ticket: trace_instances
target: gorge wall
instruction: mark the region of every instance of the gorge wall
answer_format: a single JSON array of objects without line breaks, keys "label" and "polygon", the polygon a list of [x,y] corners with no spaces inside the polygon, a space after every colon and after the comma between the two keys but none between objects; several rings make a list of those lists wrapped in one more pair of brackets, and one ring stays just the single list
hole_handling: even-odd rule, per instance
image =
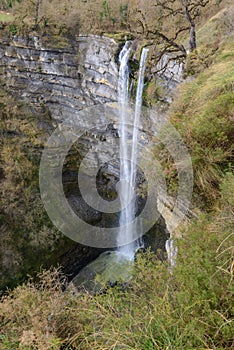
[{"label": "gorge wall", "polygon": [[[115,124],[118,117],[118,112],[116,104],[117,98],[118,65],[117,58],[122,45],[109,38],[93,36],[80,36],[65,44],[52,44],[35,35],[30,35],[26,37],[15,36],[11,37],[4,37],[0,45],[0,68],[1,80],[5,85],[5,89],[15,96],[18,100],[27,104],[32,113],[36,114],[44,111],[50,116],[54,128],[67,119],[79,120],[81,126],[93,125],[90,131],[83,135],[78,144],[79,151],[84,154],[100,141],[117,147],[118,131]],[[69,165],[64,173],[64,187],[70,204],[76,212],[88,222],[99,226],[112,225],[118,221],[118,216],[112,216],[104,215],[86,205],[82,199],[80,192],[76,189],[77,169],[76,161],[77,154],[75,150],[70,151],[67,162]],[[86,247],[76,243],[66,242],[61,254],[56,260],[63,264],[65,272],[72,277],[87,263],[99,255],[102,250]],[[158,206],[165,215],[165,219],[161,217],[145,239],[146,245],[152,246],[155,250],[159,248],[164,249],[166,240],[169,236],[168,230],[172,219],[170,215],[171,209],[161,201]],[[109,196],[116,194],[114,189],[118,178],[118,164],[114,163],[103,168],[98,179],[102,194]],[[140,138],[144,146],[149,136],[145,130],[151,129],[152,124],[160,124],[160,120],[156,120],[149,113],[145,112],[146,117],[143,121],[143,128],[140,133]],[[109,119],[101,116],[103,104],[112,105],[113,116]],[[15,267],[15,273],[24,267],[24,258],[19,250],[20,262]],[[7,277],[9,273],[9,267],[6,262],[3,268],[3,280],[7,283]],[[85,114],[79,113],[89,107],[94,113]],[[104,155],[103,161],[110,159],[112,153]],[[95,154],[90,160],[90,165],[99,154]],[[2,251],[3,261],[10,261],[4,257],[4,251]],[[46,123],[43,127],[46,133],[48,132]],[[144,205],[139,199],[139,206]],[[48,262],[55,260],[53,256]],[[95,111],[98,116],[97,121],[95,115]],[[43,265],[43,258],[39,259]]]},{"label": "gorge wall", "polygon": [[7,87],[10,91],[26,101],[31,103],[35,108],[44,105],[49,109],[53,118],[60,121],[82,109],[95,104],[116,101],[116,94],[118,69],[115,59],[118,53],[119,48],[118,44],[111,39],[92,36],[86,37],[80,36],[68,46],[57,48],[45,46],[41,38],[32,35],[26,38],[22,37],[5,38],[0,45],[0,73],[5,79]]}]

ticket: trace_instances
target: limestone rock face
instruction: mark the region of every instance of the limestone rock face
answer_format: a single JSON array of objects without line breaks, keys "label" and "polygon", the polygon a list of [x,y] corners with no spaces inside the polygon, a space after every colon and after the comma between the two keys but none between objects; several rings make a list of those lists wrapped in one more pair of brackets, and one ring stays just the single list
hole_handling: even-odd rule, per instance
[{"label": "limestone rock face", "polygon": [[[37,136],[45,142],[55,127],[72,118],[76,120],[80,126],[88,128],[92,123],[93,129],[88,135],[84,135],[79,144],[79,150],[83,155],[100,138],[107,137],[111,130],[110,126],[107,133],[105,124],[103,129],[102,115],[97,121],[93,112],[80,115],[79,112],[90,107],[109,103],[117,100],[117,91],[118,69],[116,59],[119,49],[119,45],[109,38],[92,36],[80,36],[66,42],[61,38],[59,43],[47,42],[45,38],[33,35],[9,37],[1,32],[0,53],[0,78],[6,89],[20,101],[26,103],[30,111],[30,115],[35,115],[35,120],[40,130]],[[60,235],[59,241],[55,240],[43,248],[39,246],[33,248],[38,265],[49,266],[57,261],[64,266],[64,271],[70,277],[85,265],[98,256],[102,250],[85,246],[65,239]],[[23,252],[21,246],[14,239],[14,230],[8,232],[9,237],[7,249],[1,251],[1,267],[0,282],[1,286],[12,286],[32,271],[36,270],[35,261],[31,261],[30,244],[25,237],[31,233],[25,233],[19,221],[18,233],[19,239],[27,244],[27,249]],[[101,221],[101,214],[94,210],[87,210],[87,206],[83,205],[81,196],[74,191],[76,180],[68,195],[69,201],[74,208],[83,215],[84,219],[93,224]],[[70,183],[73,178],[77,179],[77,172],[68,166],[64,173],[65,183]],[[48,222],[43,222],[42,226],[49,227],[50,223],[48,218]],[[34,234],[32,235],[40,236],[40,228]],[[34,144],[28,144],[27,148],[33,149]],[[7,262],[14,261],[14,268]],[[74,158],[70,163],[74,164],[78,161]],[[4,236],[5,232],[1,227],[0,231]],[[43,115],[37,119],[36,115]],[[32,212],[36,209],[32,207]]]},{"label": "limestone rock face", "polygon": [[12,40],[4,39],[0,45],[0,72],[4,79],[10,91],[24,100],[31,103],[35,108],[43,106],[48,108],[53,118],[62,121],[82,109],[91,106],[95,104],[116,101],[117,97],[117,83],[118,69],[115,60],[119,47],[113,40],[105,37],[89,36],[80,36],[68,47],[52,48],[42,42],[42,39],[36,36],[22,37],[16,36]]}]

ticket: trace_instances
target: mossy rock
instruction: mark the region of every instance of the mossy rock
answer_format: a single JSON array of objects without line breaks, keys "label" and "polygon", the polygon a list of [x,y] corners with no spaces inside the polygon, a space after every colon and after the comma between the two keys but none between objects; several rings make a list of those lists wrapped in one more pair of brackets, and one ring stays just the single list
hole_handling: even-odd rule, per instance
[{"label": "mossy rock", "polygon": [[116,284],[117,282],[124,283],[128,283],[131,279],[133,268],[133,261],[129,261],[126,257],[118,252],[114,251],[108,251],[101,254],[98,258],[82,269],[78,275],[72,280],[72,284],[74,288],[78,291],[88,291],[92,293],[97,293],[109,286]]},{"label": "mossy rock", "polygon": [[109,33],[105,33],[107,32],[103,33],[103,36],[114,39],[117,43],[121,43],[121,44],[125,42],[127,40],[133,40],[133,38],[134,38],[132,34],[128,32]]}]

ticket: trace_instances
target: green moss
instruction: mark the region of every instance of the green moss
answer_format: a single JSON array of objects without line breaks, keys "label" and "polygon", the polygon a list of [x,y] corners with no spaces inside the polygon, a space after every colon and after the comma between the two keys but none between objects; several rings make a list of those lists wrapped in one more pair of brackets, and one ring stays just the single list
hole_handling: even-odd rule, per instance
[{"label": "green moss", "polygon": [[12,14],[6,13],[0,13],[0,22],[6,23],[11,22],[15,21],[14,20],[14,16]]},{"label": "green moss", "polygon": [[143,99],[146,106],[154,106],[160,101],[164,100],[166,97],[167,92],[163,86],[163,79],[162,79],[159,77],[158,77],[154,79],[147,83],[143,93]]},{"label": "green moss", "polygon": [[60,33],[54,33],[52,29],[49,33],[48,30],[46,34],[42,36],[42,44],[46,46],[48,48],[55,48],[53,49],[59,48],[61,49],[66,48],[70,48],[70,44],[69,40],[67,36]]},{"label": "green moss", "polygon": [[103,36],[114,39],[117,42],[122,43],[126,41],[127,40],[131,40],[133,39],[133,35],[131,33],[127,32],[121,32],[113,33],[115,32],[111,33],[105,32],[104,31]]}]

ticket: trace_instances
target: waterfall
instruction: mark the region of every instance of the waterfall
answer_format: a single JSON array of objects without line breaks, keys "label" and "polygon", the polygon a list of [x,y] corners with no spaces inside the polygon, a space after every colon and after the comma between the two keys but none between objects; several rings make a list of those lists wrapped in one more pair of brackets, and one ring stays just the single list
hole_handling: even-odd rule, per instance
[{"label": "waterfall", "polygon": [[168,259],[170,266],[170,272],[172,271],[172,267],[173,269],[176,265],[176,258],[178,253],[178,249],[174,242],[175,241],[171,238],[169,238],[166,242],[165,246],[168,257]]},{"label": "waterfall", "polygon": [[133,242],[118,248],[119,253],[129,260],[133,260],[134,256],[140,245],[139,241],[133,241],[133,233],[134,227],[130,230],[126,225],[134,220],[135,216],[136,192],[135,193],[137,168],[137,153],[138,133],[142,102],[142,96],[144,84],[144,76],[148,49],[144,48],[141,55],[136,98],[134,118],[134,123],[132,133],[132,139],[131,148],[129,152],[128,135],[128,131],[127,129],[129,124],[128,115],[129,104],[128,97],[129,73],[128,62],[131,50],[131,42],[126,42],[119,56],[120,69],[119,70],[118,93],[118,99],[120,114],[120,178],[119,193],[121,205],[120,224],[119,237],[127,237],[128,241]]},{"label": "waterfall", "polygon": [[139,73],[137,87],[136,99],[135,108],[134,122],[133,137],[132,145],[131,164],[131,178],[130,183],[134,185],[135,185],[137,168],[137,156],[138,132],[141,113],[142,103],[142,97],[144,85],[144,74],[145,72],[147,55],[149,50],[147,48],[143,48],[141,56],[140,63]]}]

